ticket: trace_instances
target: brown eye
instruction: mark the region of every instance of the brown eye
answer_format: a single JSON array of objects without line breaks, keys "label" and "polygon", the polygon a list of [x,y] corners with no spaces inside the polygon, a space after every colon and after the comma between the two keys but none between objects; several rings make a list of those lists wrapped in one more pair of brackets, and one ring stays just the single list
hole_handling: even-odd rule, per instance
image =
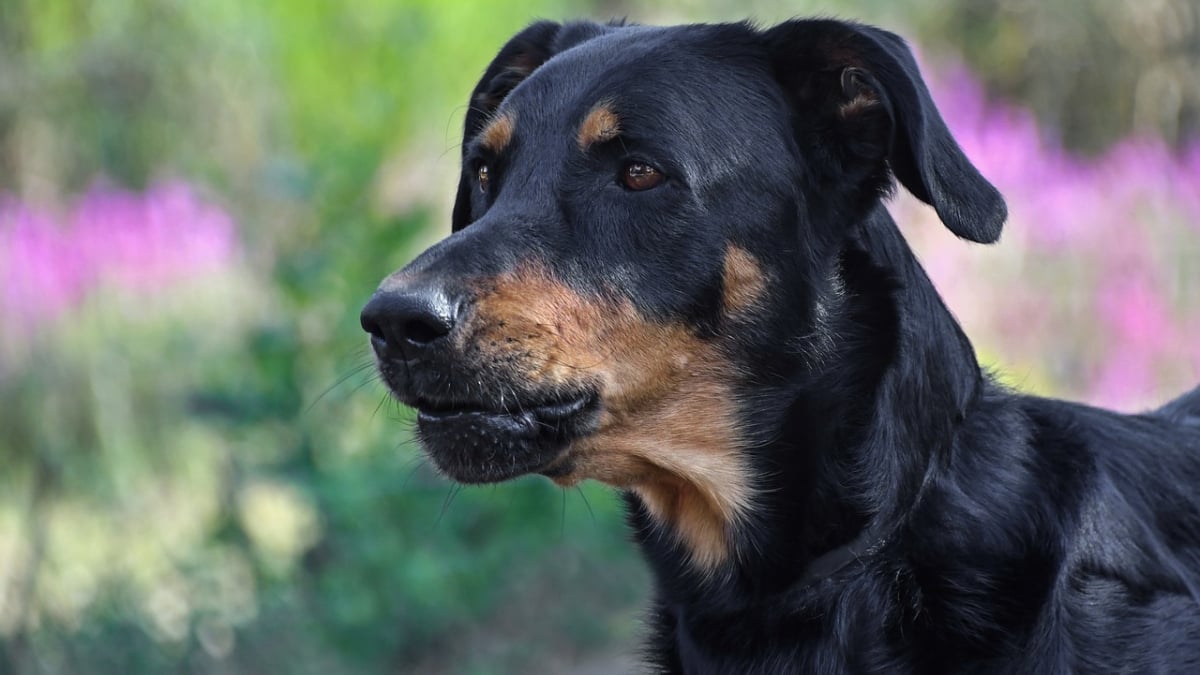
[{"label": "brown eye", "polygon": [[483,193],[488,191],[490,177],[489,168],[486,164],[480,164],[477,171],[477,177],[480,189]]},{"label": "brown eye", "polygon": [[624,168],[621,178],[623,185],[630,190],[639,191],[651,189],[661,184],[664,178],[662,173],[650,165],[640,162],[632,162]]}]

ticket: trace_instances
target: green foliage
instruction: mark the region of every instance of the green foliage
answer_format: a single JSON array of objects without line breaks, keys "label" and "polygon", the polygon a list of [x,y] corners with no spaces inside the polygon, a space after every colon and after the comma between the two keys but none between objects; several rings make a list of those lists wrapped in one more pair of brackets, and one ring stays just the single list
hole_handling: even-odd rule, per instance
[{"label": "green foliage", "polygon": [[204,277],[148,295],[115,287],[92,288],[82,302],[0,352],[0,455],[6,463],[0,506],[0,591],[0,669],[16,672],[393,672],[416,668],[452,672],[521,672],[555,657],[566,663],[626,635],[644,578],[625,542],[616,499],[593,485],[568,494],[538,479],[501,488],[456,490],[428,470],[408,437],[411,419],[374,384],[356,313],[382,275],[403,263],[420,233],[442,226],[448,192],[388,201],[389,166],[408,162],[412,145],[445,150],[452,171],[464,97],[501,41],[534,16],[570,11],[553,1],[496,7],[480,2],[255,3],[124,0],[103,3],[0,0],[0,72],[14,77],[0,87],[0,141],[12,170],[0,174],[0,188],[57,211],[96,179],[141,189],[166,176],[189,176],[236,216],[245,250],[219,277]]}]

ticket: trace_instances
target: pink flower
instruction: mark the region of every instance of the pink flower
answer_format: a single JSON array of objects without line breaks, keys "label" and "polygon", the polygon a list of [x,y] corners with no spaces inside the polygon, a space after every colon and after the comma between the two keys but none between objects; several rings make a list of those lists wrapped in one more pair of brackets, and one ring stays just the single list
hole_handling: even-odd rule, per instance
[{"label": "pink flower", "polygon": [[0,319],[4,324],[31,328],[79,305],[88,294],[102,286],[138,293],[158,292],[178,281],[220,269],[236,256],[238,248],[234,223],[225,211],[201,200],[185,182],[166,182],[151,187],[141,194],[97,186],[78,199],[67,217],[58,218],[0,196]]},{"label": "pink flower", "polygon": [[1102,368],[1089,393],[1088,398],[1094,404],[1111,408],[1127,409],[1132,406],[1143,406],[1153,389],[1150,360],[1144,355],[1134,352],[1112,354],[1107,364]]},{"label": "pink flower", "polygon": [[1007,366],[1048,376],[1061,395],[1083,395],[1097,403],[1122,406],[1144,405],[1200,381],[1200,293],[1193,268],[1200,252],[1200,142],[1177,152],[1156,138],[1129,137],[1098,157],[1076,156],[1043,130],[1028,111],[990,99],[969,72],[960,67],[926,69],[934,96],[951,130],[970,159],[1006,198],[1010,214],[1001,248],[986,250],[968,247],[939,231],[932,212],[900,199],[893,206],[933,279],[978,345],[993,356],[1003,354]]},{"label": "pink flower", "polygon": [[23,324],[54,315],[79,301],[84,292],[87,280],[93,273],[90,260],[75,247],[67,234],[57,227],[49,217],[6,199],[0,201],[0,314],[6,323]]},{"label": "pink flower", "polygon": [[1177,327],[1157,285],[1142,275],[1130,278],[1116,277],[1100,289],[1098,300],[1100,315],[1106,324],[1112,339],[1120,351],[1134,350],[1151,354],[1169,347],[1176,342],[1174,338]]}]

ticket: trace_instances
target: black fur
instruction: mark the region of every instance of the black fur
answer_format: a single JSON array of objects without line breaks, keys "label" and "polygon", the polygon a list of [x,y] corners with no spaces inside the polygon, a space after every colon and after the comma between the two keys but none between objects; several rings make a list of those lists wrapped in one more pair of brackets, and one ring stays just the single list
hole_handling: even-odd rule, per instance
[{"label": "black fur", "polygon": [[[974,352],[881,204],[893,179],[933,207],[956,236],[979,242],[996,241],[1005,217],[1005,203],[962,153],[936,111],[910,53],[896,35],[863,25],[824,20],[791,22],[763,31],[746,24],[662,28],[535,23],[503,48],[473,93],[452,237],[414,261],[408,278],[437,279],[455,307],[470,305],[469,284],[533,257],[581,293],[614,286],[647,317],[685,323],[723,347],[739,373],[736,402],[756,492],[752,510],[729,534],[733,557],[713,572],[696,571],[668,526],[655,522],[637,496],[627,496],[631,528],[657,580],[646,659],[657,673],[1200,672],[1200,388],[1154,412],[1132,416],[1005,391],[980,370]],[[436,390],[454,402],[528,395],[528,383],[468,368],[456,357],[389,355],[383,342],[394,339],[380,311],[400,289],[386,284],[364,314],[390,385],[403,400],[421,406]],[[722,255],[730,243],[744,248],[767,270],[771,288],[753,318],[733,324],[720,313]],[[585,153],[574,146],[574,129],[590,105],[611,100],[621,115],[622,137]],[[498,108],[518,111],[517,133],[500,157],[479,148],[474,138]],[[653,163],[669,180],[654,190],[628,192],[614,179],[629,159]],[[507,453],[554,453],[554,438],[505,445]],[[853,545],[847,564],[809,567]],[[475,181],[482,160],[494,174],[486,193]],[[531,468],[487,472],[468,479],[497,480]],[[436,460],[448,440],[425,437]],[[471,429],[473,444],[491,433]]]}]

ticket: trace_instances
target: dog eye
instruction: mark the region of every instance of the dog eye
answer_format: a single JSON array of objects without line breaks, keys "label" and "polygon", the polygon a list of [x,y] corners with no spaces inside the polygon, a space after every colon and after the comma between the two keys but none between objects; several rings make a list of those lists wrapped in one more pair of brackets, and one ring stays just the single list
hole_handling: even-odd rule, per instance
[{"label": "dog eye", "polygon": [[477,176],[479,187],[482,192],[487,192],[489,187],[490,173],[488,165],[481,163],[477,170]]},{"label": "dog eye", "polygon": [[643,162],[631,162],[624,167],[620,181],[627,188],[634,191],[641,191],[653,188],[661,184],[664,179],[663,174],[655,168]]}]

